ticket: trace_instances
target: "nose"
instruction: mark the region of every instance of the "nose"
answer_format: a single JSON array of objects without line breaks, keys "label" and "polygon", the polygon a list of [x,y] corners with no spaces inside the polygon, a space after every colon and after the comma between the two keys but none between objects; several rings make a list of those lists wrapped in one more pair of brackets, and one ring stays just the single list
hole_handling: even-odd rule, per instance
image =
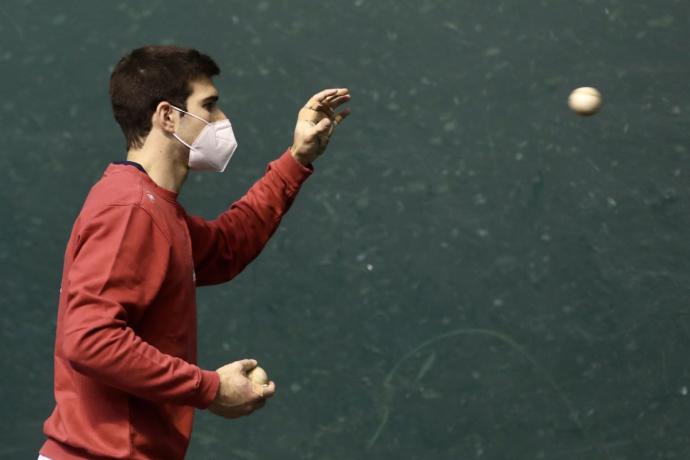
[{"label": "nose", "polygon": [[213,118],[214,118],[213,121],[221,121],[226,119],[230,119],[226,115],[222,110],[218,110],[218,111]]}]

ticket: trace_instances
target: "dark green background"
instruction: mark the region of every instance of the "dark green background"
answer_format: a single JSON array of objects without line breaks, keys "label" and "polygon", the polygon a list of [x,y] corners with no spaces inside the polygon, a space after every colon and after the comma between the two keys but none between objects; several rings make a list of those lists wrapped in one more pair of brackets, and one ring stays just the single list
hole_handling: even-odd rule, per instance
[{"label": "dark green background", "polygon": [[[0,458],[34,458],[43,439],[41,425],[52,409],[52,348],[63,251],[74,219],[87,192],[109,161],[124,158],[124,141],[111,115],[107,93],[109,71],[125,51],[148,43],[194,46],[216,58],[223,72],[216,82],[240,143],[227,174],[191,174],[181,198],[189,212],[212,217],[241,195],[291,142],[297,109],[316,91],[336,85],[351,88],[353,114],[341,126],[289,214],[259,259],[232,283],[199,291],[201,364],[209,369],[243,357],[257,357],[278,385],[278,393],[264,409],[250,417],[230,422],[199,412],[189,453],[191,459],[690,459],[690,305],[688,166],[690,162],[690,5],[687,0],[632,0],[198,1],[100,2],[4,0],[0,5],[0,117],[1,151],[0,306],[2,310]],[[578,118],[565,105],[569,91],[578,86],[597,86],[605,96],[604,110],[592,118]]]}]

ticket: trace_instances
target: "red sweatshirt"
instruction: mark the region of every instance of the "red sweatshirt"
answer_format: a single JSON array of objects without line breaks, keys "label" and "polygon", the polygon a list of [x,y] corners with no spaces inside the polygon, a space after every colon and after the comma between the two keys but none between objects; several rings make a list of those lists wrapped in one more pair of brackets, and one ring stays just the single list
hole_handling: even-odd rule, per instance
[{"label": "red sweatshirt", "polygon": [[214,400],[219,384],[218,373],[197,368],[195,286],[220,283],[231,279],[257,256],[277,227],[311,169],[303,167],[287,152],[269,165],[265,175],[237,202],[212,222],[189,216],[177,201],[177,194],[159,187],[143,172],[130,165],[110,165],[99,182],[92,188],[74,225],[65,255],[57,324],[54,364],[55,409],[44,424],[44,432],[48,438],[40,452],[53,460],[117,458],[122,459],[180,459],[184,457],[191,435],[194,407],[204,409]]}]

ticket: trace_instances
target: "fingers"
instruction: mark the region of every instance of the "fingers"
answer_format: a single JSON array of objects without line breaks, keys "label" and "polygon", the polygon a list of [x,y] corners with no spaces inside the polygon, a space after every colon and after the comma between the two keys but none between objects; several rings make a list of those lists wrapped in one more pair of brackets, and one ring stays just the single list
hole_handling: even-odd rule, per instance
[{"label": "fingers", "polygon": [[347,88],[338,88],[334,93],[330,94],[325,97],[323,102],[326,103],[332,103],[335,99],[345,98],[349,97],[349,89]]},{"label": "fingers", "polygon": [[318,140],[321,147],[324,147],[328,144],[331,133],[332,134],[335,124],[330,118],[325,118],[320,121],[314,126],[314,134]]},{"label": "fingers", "polygon": [[335,96],[332,98],[328,98],[324,103],[331,107],[335,108],[348,101],[351,99],[351,95],[348,92],[347,94]]},{"label": "fingers", "polygon": [[253,395],[247,395],[244,402],[237,404],[232,404],[225,402],[219,402],[215,401],[208,409],[215,414],[228,418],[236,418],[246,416],[259,409],[265,406],[267,399],[273,396],[276,388],[274,382],[272,381],[265,385],[257,384],[252,382],[251,385]]},{"label": "fingers", "polygon": [[261,396],[265,399],[272,397],[275,393],[276,389],[275,383],[273,381],[269,381],[269,383],[265,385],[262,385],[263,395]]},{"label": "fingers", "polygon": [[324,118],[318,122],[315,126],[315,130],[317,134],[322,134],[328,132],[333,124],[330,118]]},{"label": "fingers", "polygon": [[261,398],[268,398],[272,397],[275,393],[276,387],[274,381],[270,381],[266,384],[259,384],[252,381],[252,390],[255,394]]},{"label": "fingers", "polygon": [[251,359],[241,359],[243,360],[239,360],[232,363],[231,364],[237,367],[245,374],[249,371],[255,368],[258,364],[257,360]]},{"label": "fingers", "polygon": [[[313,96],[302,109],[298,115],[298,119],[311,122],[318,124],[324,117],[332,120],[336,126],[339,123],[350,114],[350,110],[346,109],[337,114],[333,109],[350,100],[351,96],[348,88],[337,88],[322,91]],[[323,128],[318,131],[323,133]],[[332,132],[332,127],[328,129]]]},{"label": "fingers", "polygon": [[263,399],[258,399],[255,401],[238,406],[225,407],[223,406],[215,406],[209,407],[210,411],[215,414],[228,419],[234,419],[250,415],[253,412],[265,406],[267,400]]},{"label": "fingers", "polygon": [[337,95],[338,89],[327,89],[320,92],[311,97],[308,101],[306,105],[308,107],[319,106],[324,103],[325,99],[331,96]]},{"label": "fingers", "polygon": [[351,113],[351,109],[347,108],[335,115],[334,119],[334,123],[337,125]]},{"label": "fingers", "polygon": [[322,91],[313,96],[309,100],[305,106],[314,110],[321,110],[324,106],[329,107],[336,107],[350,99],[349,89],[345,88],[336,88]]}]

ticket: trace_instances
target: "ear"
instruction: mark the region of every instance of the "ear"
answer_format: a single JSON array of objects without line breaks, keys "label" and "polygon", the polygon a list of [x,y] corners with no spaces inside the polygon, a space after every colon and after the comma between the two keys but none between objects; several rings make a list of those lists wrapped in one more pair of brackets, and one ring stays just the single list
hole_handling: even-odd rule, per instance
[{"label": "ear", "polygon": [[161,101],[157,106],[152,116],[152,127],[157,127],[167,133],[171,134],[175,132],[177,124],[179,120],[179,113],[172,108],[171,104],[165,101]]}]

